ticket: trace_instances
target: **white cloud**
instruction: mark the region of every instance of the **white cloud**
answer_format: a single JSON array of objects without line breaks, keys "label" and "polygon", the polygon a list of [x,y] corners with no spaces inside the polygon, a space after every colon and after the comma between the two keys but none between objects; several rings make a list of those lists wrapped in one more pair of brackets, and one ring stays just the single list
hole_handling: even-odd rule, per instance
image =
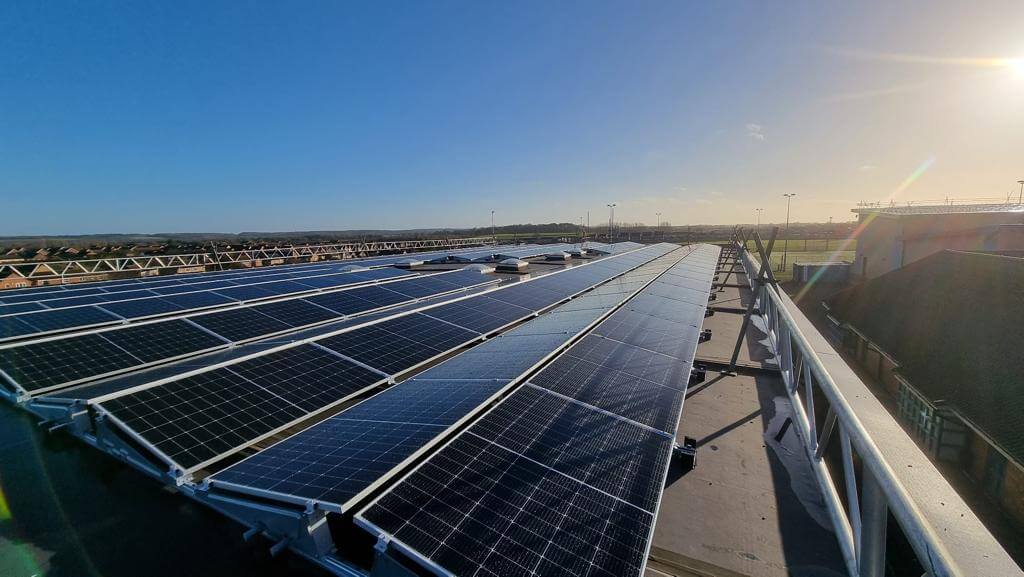
[{"label": "white cloud", "polygon": [[858,170],[861,172],[869,172],[873,171],[878,168],[877,166],[873,164],[868,163],[860,166]]},{"label": "white cloud", "polygon": [[705,205],[710,205],[714,203],[710,200],[711,199],[702,198],[698,198],[694,200],[696,204]]},{"label": "white cloud", "polygon": [[752,138],[762,141],[766,140],[763,130],[763,125],[756,123],[747,123],[746,126],[747,134]]},{"label": "white cloud", "polygon": [[713,196],[721,196],[724,194],[720,191],[715,190],[710,192],[710,194]]}]

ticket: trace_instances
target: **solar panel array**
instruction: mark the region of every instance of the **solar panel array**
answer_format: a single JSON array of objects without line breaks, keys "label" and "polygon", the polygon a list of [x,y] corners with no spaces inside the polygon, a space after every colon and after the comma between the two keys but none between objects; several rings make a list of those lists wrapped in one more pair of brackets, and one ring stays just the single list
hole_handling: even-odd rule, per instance
[{"label": "solar panel array", "polygon": [[0,369],[12,385],[30,394],[39,394],[81,382],[209,351],[238,343],[374,310],[428,296],[456,291],[496,281],[475,271],[457,271],[411,278],[393,282],[209,312],[196,313],[183,318],[173,318],[107,328],[94,332],[0,347]]},{"label": "solar panel array", "polygon": [[719,249],[704,245],[695,250],[582,339],[380,497],[356,515],[356,521],[376,534],[386,534],[398,547],[426,565],[456,575],[572,575],[621,576],[642,574],[672,447]]},{"label": "solar panel array", "polygon": [[[352,272],[343,272],[320,276],[306,277],[291,273],[275,276],[288,276],[296,280],[259,281],[251,284],[242,284],[237,281],[212,281],[141,291],[136,290],[98,295],[79,296],[48,301],[49,309],[10,314],[0,317],[0,340],[10,340],[59,331],[117,324],[145,318],[189,312],[205,308],[235,306],[251,301],[269,299],[295,294],[317,292],[352,285],[410,276],[415,273],[386,268]],[[173,292],[183,288],[188,288],[188,292]]]},{"label": "solar panel array", "polygon": [[[210,477],[212,485],[248,493],[259,492],[299,502],[314,500],[341,511],[386,475],[395,473],[398,465],[407,460],[501,391],[676,261],[680,257],[669,254],[674,247],[663,245],[553,275],[544,290],[555,292],[558,285],[578,287],[570,290],[584,290],[571,275],[580,275],[592,284],[623,273],[654,258],[659,259],[580,297],[430,369]],[[525,302],[525,295],[535,295],[540,287],[531,287],[536,281],[426,311],[428,315],[454,322],[485,322],[479,329],[488,330],[511,317],[524,314],[511,301]],[[539,307],[572,294],[564,291],[531,303]],[[595,276],[586,270],[601,264],[602,271]],[[478,320],[496,314],[495,321]],[[338,348],[347,355],[350,348]]]},{"label": "solar panel array", "polygon": [[[251,376],[260,374],[263,356],[247,359],[190,376],[175,379],[99,402],[97,407],[171,465],[189,473],[276,432],[318,411],[322,411],[385,382],[388,377],[405,372],[479,339],[491,328],[485,327],[468,328],[459,324],[464,307],[472,307],[482,315],[495,315],[508,325],[574,294],[653,258],[636,253],[565,270],[533,280],[514,284],[493,291],[357,327],[296,344],[287,349],[304,358],[311,347],[333,354],[347,371],[354,365],[370,371],[355,381],[345,380],[311,401],[299,412],[296,402]],[[288,365],[297,383],[308,381],[307,373],[319,371],[319,362]],[[536,301],[531,309],[511,305],[508,301],[528,296],[543,298],[545,302]],[[232,427],[228,433],[219,425],[228,415],[246,423],[246,427]],[[664,246],[647,249],[652,254],[671,250]]]},{"label": "solar panel array", "polygon": [[[350,267],[368,268],[392,265],[412,257],[423,258],[433,258],[445,255],[457,255],[465,253],[476,253],[486,249],[472,247],[405,254],[342,260],[216,271],[91,282],[54,285],[4,290],[0,295],[0,315],[8,313],[2,307],[11,305],[44,302],[48,300],[90,295],[103,295],[125,291],[163,288],[162,295],[189,291],[195,285],[208,282],[218,282],[220,287],[234,286],[224,281],[267,280],[287,279],[287,273],[301,273],[308,277],[311,272],[327,273],[343,271]],[[502,245],[490,247],[485,251],[522,250],[544,250],[536,245]]]},{"label": "solar panel array", "polygon": [[208,308],[229,306],[292,294],[306,293],[412,274],[392,269],[350,271],[357,266],[374,267],[387,266],[412,258],[434,261],[456,260],[462,262],[487,261],[511,255],[526,258],[573,245],[549,245],[501,246],[387,256],[371,259],[338,261],[242,270],[157,277],[22,289],[0,293],[0,341],[22,339],[55,332],[110,325]]}]

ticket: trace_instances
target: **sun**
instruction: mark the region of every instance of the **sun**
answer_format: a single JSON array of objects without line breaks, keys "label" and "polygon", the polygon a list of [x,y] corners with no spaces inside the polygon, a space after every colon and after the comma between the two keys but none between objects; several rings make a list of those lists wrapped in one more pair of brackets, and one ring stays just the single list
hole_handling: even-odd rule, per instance
[{"label": "sun", "polygon": [[1010,66],[1016,73],[1022,77],[1024,77],[1024,57],[1013,59],[1010,60]]}]

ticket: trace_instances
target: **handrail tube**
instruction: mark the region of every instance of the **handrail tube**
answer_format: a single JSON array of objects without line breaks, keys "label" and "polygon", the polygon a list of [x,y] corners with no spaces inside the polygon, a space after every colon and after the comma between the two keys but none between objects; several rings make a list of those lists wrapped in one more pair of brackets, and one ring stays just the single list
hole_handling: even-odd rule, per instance
[{"label": "handrail tube", "polygon": [[[1024,574],[919,447],[900,426],[895,419],[796,306],[786,294],[774,287],[766,286],[754,291],[761,299],[760,314],[765,317],[770,332],[774,325],[785,326],[787,337],[799,348],[805,364],[834,411],[839,423],[884,496],[887,504],[909,540],[922,565],[935,577],[965,575],[965,567],[971,574],[1017,576]],[[749,280],[756,269],[748,252],[737,245]],[[885,455],[872,436],[871,431],[883,436],[887,451]],[[796,406],[805,431],[809,425],[802,406]],[[826,364],[821,355],[827,355],[832,362]],[[774,340],[776,353],[780,353],[778,340]],[[817,465],[825,465],[811,454]],[[901,466],[898,474],[893,465]]]}]

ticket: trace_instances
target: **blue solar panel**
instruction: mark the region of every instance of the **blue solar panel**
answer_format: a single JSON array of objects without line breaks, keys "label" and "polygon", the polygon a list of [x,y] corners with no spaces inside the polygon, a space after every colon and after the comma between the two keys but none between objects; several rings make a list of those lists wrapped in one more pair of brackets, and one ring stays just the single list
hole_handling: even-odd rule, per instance
[{"label": "blue solar panel", "polygon": [[8,315],[21,313],[29,311],[41,310],[45,310],[45,307],[37,303],[29,302],[28,303],[12,304],[0,304],[0,315]]},{"label": "blue solar panel", "polygon": [[[670,321],[650,312],[655,301],[648,300],[642,312],[625,305],[596,328],[595,334],[609,334],[665,351],[669,354],[598,336],[585,337],[468,429],[414,472],[357,515],[357,523],[401,542],[410,553],[456,575],[578,574],[639,576],[642,572],[694,348],[699,326]],[[626,294],[633,280],[611,289],[606,294]],[[577,306],[564,319],[586,312],[589,307]],[[709,280],[715,266],[713,261],[701,271]],[[652,279],[649,269],[632,278]],[[667,310],[674,311],[675,301],[658,296],[669,304]]]},{"label": "blue solar panel", "polygon": [[226,297],[242,301],[261,299],[277,296],[277,293],[262,287],[262,285],[252,285],[248,286],[239,286],[231,288],[218,289],[216,293]]},{"label": "blue solar panel", "polygon": [[87,306],[58,310],[29,313],[21,317],[23,321],[32,326],[41,332],[60,330],[109,323],[120,322],[121,320],[113,315],[96,307]]},{"label": "blue solar panel", "polygon": [[183,310],[182,307],[160,298],[149,298],[147,299],[129,300],[120,302],[104,303],[102,308],[122,317],[131,319],[177,312]]},{"label": "blue solar panel", "polygon": [[237,302],[233,299],[218,294],[213,292],[196,292],[192,293],[170,295],[162,298],[163,300],[182,307],[186,309],[197,309],[215,306],[225,305]]},{"label": "blue solar panel", "polygon": [[5,339],[17,337],[37,332],[39,330],[24,322],[15,316],[7,316],[5,317],[0,317],[0,339]]}]

